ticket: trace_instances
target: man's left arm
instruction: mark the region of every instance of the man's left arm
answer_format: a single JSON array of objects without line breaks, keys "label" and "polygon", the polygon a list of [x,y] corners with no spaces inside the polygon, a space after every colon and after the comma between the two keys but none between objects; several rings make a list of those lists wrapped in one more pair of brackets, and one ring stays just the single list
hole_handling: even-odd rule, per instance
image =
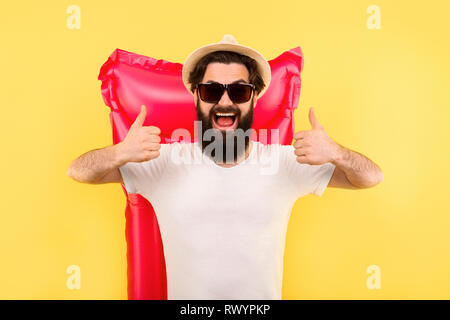
[{"label": "man's left arm", "polygon": [[376,164],[365,156],[357,152],[344,147],[331,139],[327,134],[324,129],[315,116],[313,108],[309,109],[309,118],[312,128],[311,130],[305,130],[295,133],[294,137],[295,141],[294,145],[297,162],[315,165],[323,164],[329,162],[333,163],[336,167],[328,185],[330,187],[353,189],[370,188],[380,183],[384,178],[382,171]]},{"label": "man's left arm", "polygon": [[339,148],[335,158],[331,162],[336,165],[334,173],[328,185],[329,187],[348,188],[352,189],[373,187],[383,181],[384,176],[380,168],[372,161],[365,156],[357,152],[344,147],[338,144]]}]

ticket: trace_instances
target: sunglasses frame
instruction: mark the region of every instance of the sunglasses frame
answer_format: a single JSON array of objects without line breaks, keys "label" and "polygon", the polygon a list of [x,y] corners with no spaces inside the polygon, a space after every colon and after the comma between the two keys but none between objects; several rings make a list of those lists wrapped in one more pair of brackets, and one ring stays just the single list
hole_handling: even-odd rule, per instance
[{"label": "sunglasses frame", "polygon": [[[198,94],[201,100],[208,103],[218,103],[226,90],[229,97],[233,102],[233,103],[237,103],[231,98],[229,88],[230,85],[239,85],[250,86],[252,90],[253,93],[255,89],[255,84],[245,83],[240,83],[222,84],[217,82],[213,82],[211,83],[201,83],[197,84],[195,88],[197,88]],[[219,98],[219,100],[215,101],[207,101],[202,98],[200,92],[200,87],[203,85],[220,85],[222,90],[222,92]],[[238,102],[240,103],[244,103],[248,102],[251,98],[253,94],[250,94],[250,98],[247,101],[243,102]]]}]

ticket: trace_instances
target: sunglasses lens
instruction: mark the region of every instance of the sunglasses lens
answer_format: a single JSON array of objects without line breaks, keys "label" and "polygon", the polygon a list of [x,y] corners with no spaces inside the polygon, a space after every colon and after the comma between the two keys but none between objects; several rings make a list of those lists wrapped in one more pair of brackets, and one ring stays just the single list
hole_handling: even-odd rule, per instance
[{"label": "sunglasses lens", "polygon": [[222,95],[223,91],[223,90],[220,84],[210,83],[212,84],[203,84],[199,87],[199,91],[201,99],[206,102],[211,103],[215,103],[219,101]]},{"label": "sunglasses lens", "polygon": [[233,84],[229,85],[229,91],[230,99],[235,103],[243,103],[247,102],[250,98],[251,96],[252,90],[251,86],[243,84]]}]

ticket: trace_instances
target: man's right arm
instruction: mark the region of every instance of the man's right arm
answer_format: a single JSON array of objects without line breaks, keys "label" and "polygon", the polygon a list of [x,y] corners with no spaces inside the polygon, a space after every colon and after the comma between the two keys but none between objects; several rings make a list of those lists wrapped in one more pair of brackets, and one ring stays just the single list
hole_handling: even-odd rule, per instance
[{"label": "man's right arm", "polygon": [[120,151],[121,143],[100,149],[96,149],[88,152],[80,156],[80,157],[73,161],[67,172],[68,176],[79,182],[95,184],[108,183],[123,183],[122,177],[119,168],[123,165],[128,162]]},{"label": "man's right arm", "polygon": [[123,183],[123,179],[119,169],[120,167],[129,162],[142,162],[157,158],[161,154],[159,153],[161,137],[159,136],[161,132],[159,128],[152,126],[143,126],[146,116],[146,107],[142,105],[141,111],[134,122],[131,126],[124,140],[116,144],[100,149],[94,149],[82,155],[72,162],[67,172],[68,176],[79,182],[95,184],[118,182]]}]

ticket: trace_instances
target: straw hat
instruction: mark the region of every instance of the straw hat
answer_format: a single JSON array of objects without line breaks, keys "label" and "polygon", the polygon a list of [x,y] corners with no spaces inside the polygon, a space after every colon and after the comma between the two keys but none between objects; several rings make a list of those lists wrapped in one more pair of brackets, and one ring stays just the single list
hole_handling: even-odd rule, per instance
[{"label": "straw hat", "polygon": [[232,51],[253,58],[257,64],[259,73],[260,73],[263,79],[265,86],[259,94],[258,99],[263,95],[269,86],[271,79],[271,69],[269,64],[265,58],[257,51],[249,47],[238,44],[235,38],[229,34],[225,34],[221,41],[203,46],[195,50],[188,56],[183,65],[182,74],[183,83],[188,91],[192,94],[188,80],[190,72],[192,71],[199,60],[204,56],[215,51]]}]

